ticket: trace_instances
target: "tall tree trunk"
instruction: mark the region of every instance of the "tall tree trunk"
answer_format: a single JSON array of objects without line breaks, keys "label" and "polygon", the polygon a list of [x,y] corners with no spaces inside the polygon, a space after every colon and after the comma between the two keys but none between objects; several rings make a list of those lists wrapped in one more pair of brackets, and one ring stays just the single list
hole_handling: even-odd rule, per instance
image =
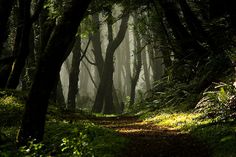
[{"label": "tall tree trunk", "polygon": [[[142,64],[142,53],[141,55],[142,51],[141,44],[141,39],[137,31],[134,31],[134,33],[136,45],[135,44],[136,49],[134,53],[134,59],[133,76],[131,78],[131,85],[130,102],[129,107],[131,108],[135,102],[136,88],[139,78],[141,70]],[[133,22],[135,23],[138,21]]]},{"label": "tall tree trunk", "polygon": [[[131,63],[130,53],[130,49],[129,47],[124,57],[124,64],[125,62],[123,73],[125,80],[125,82],[124,87],[126,96],[128,96],[130,94],[131,90],[130,86],[131,82],[131,70],[130,63],[131,65],[130,61]],[[129,45],[129,42],[126,43]]]},{"label": "tall tree trunk", "polygon": [[15,57],[11,57],[13,56],[5,58],[4,58],[0,60],[0,88],[5,88],[7,81],[11,71],[12,65],[15,59]]},{"label": "tall tree trunk", "polygon": [[79,78],[80,66],[81,48],[81,39],[80,35],[79,35],[76,40],[74,47],[72,51],[73,56],[72,57],[72,63],[69,76],[69,82],[68,97],[67,101],[68,107],[69,110],[74,111],[75,111],[76,107],[76,96],[78,92],[78,84]]},{"label": "tall tree trunk", "polygon": [[[113,95],[112,91],[113,81],[114,65],[113,58],[114,60],[114,55],[117,48],[112,52],[113,51],[106,51],[106,55],[107,53],[105,60],[104,69],[102,70],[106,70],[107,73],[101,75],[107,75],[106,84],[103,97],[104,97],[104,105],[103,112],[106,114],[115,113],[115,110],[113,100]],[[108,20],[107,24],[108,28],[108,42],[111,43],[113,42],[113,36],[112,17],[111,12],[108,16]],[[106,66],[109,68],[105,68]],[[103,80],[102,80],[100,81],[105,81]]]},{"label": "tall tree trunk", "polygon": [[59,74],[59,76],[57,86],[56,99],[56,103],[60,109],[65,109],[66,107],[65,96],[64,98],[62,84],[61,79]]},{"label": "tall tree trunk", "polygon": [[146,88],[147,91],[151,89],[150,76],[149,74],[151,73],[148,71],[148,66],[146,54],[147,50],[145,53],[142,53],[142,61],[143,65],[144,75],[145,80]]},{"label": "tall tree trunk", "polygon": [[[189,58],[193,58],[197,60],[199,60],[199,58],[197,57],[202,56],[207,54],[207,53],[206,49],[198,43],[194,37],[189,33],[182,23],[178,15],[179,14],[179,10],[178,10],[176,5],[174,2],[170,1],[161,0],[160,3],[165,13],[167,20],[173,31],[173,33],[177,42],[177,43],[180,47],[176,49],[179,51],[176,51],[175,57],[180,60],[184,58],[185,56],[185,59]],[[191,52],[194,48],[195,52]]]},{"label": "tall tree trunk", "polygon": [[19,24],[21,28],[18,29],[20,36],[20,38],[18,45],[15,47],[18,47],[16,51],[18,51],[16,53],[17,57],[13,64],[12,70],[7,83],[6,87],[11,89],[15,89],[19,83],[20,76],[25,65],[26,59],[30,52],[29,44],[30,42],[30,34],[32,29],[32,25],[30,13],[31,0],[22,0],[24,1],[19,1],[19,8],[20,16],[18,20],[18,24]]},{"label": "tall tree trunk", "polygon": [[94,47],[93,53],[95,58],[96,66],[98,70],[100,78],[101,78],[102,71],[103,71],[104,64],[104,60],[102,54],[101,42],[100,35],[100,27],[99,14],[97,13],[95,14],[93,14],[92,17],[93,20],[96,25],[97,29],[98,28],[97,30],[91,39],[92,41],[93,49]]},{"label": "tall tree trunk", "polygon": [[[101,43],[100,34],[100,27],[99,14],[94,14],[92,17],[93,21],[98,29],[97,31],[92,38],[92,42],[94,50],[93,51],[94,56],[95,58],[96,66],[98,70],[99,78],[98,82],[100,82],[100,78],[101,80],[104,65],[104,61],[102,53]],[[114,100],[115,104],[119,105],[119,102],[118,97],[116,91],[114,87],[114,85],[112,85],[112,91],[114,98]],[[100,104],[100,106],[94,107],[98,109],[97,110],[96,112],[101,112],[103,107],[103,104]],[[111,36],[110,36],[110,38],[114,38]],[[111,35],[111,33],[109,34]]]},{"label": "tall tree trunk", "polygon": [[[106,54],[105,61],[103,69],[102,75],[98,89],[93,108],[93,112],[101,112],[102,108],[97,106],[101,106],[105,100],[104,113],[110,113],[114,111],[108,111],[110,110],[112,105],[113,105],[113,100],[112,102],[110,97],[109,99],[107,96],[108,95],[107,92],[113,93],[112,92],[112,88],[109,84],[108,86],[107,83],[112,83],[113,85],[113,58],[115,51],[120,44],[123,40],[128,26],[128,22],[129,18],[130,17],[127,16],[123,17],[121,22],[119,31],[116,37],[116,38],[109,42],[109,43],[106,50]],[[110,41],[111,39],[111,33],[110,35]],[[105,98],[106,95],[106,100]]]},{"label": "tall tree trunk", "polygon": [[31,17],[31,0],[19,0],[19,11],[20,15],[18,23],[22,28],[19,28],[17,33],[19,33],[19,35],[16,40],[18,42],[14,43],[17,44],[15,48],[16,54],[15,54],[17,57],[13,64],[12,70],[7,83],[6,87],[11,89],[15,89],[18,86],[21,73],[22,73],[27,57],[30,53],[30,42],[34,42],[35,41],[30,41],[30,34],[32,30],[32,25],[35,20],[38,19],[39,14],[43,7],[44,1],[45,0],[42,0],[37,3],[37,7],[33,15]]},{"label": "tall tree trunk", "polygon": [[28,97],[26,104],[21,127],[17,139],[20,144],[25,144],[28,140],[32,139],[36,139],[36,141],[40,141],[43,139],[45,122],[45,118],[47,110],[49,97],[56,79],[59,74],[60,68],[63,62],[68,55],[67,50],[70,44],[73,40],[77,32],[77,29],[90,2],[91,1],[86,1],[72,0],[67,8],[63,14],[61,19],[55,28],[49,40],[43,55],[40,59],[35,76],[35,78]]},{"label": "tall tree trunk", "polygon": [[[102,45],[100,37],[100,27],[99,14],[94,14],[92,17],[98,29],[97,31],[92,38],[92,42],[94,50],[93,49],[93,53],[95,58],[96,65],[98,72],[99,76],[99,80],[98,83],[100,84],[102,76],[103,69],[104,65],[104,60],[102,54],[101,43]],[[102,102],[102,103],[95,103],[93,106],[92,111],[98,113],[102,112],[102,107],[103,109],[103,101],[98,100],[96,101]],[[97,95],[98,93],[98,88],[97,90]],[[100,98],[102,98],[101,96]],[[99,99],[98,97],[97,99]]]},{"label": "tall tree trunk", "polygon": [[28,56],[26,60],[26,62],[23,74],[21,77],[22,85],[22,90],[24,90],[28,91],[30,88],[32,84],[33,80],[36,67],[35,55],[34,50],[35,50],[34,39],[34,32],[35,31],[31,30],[30,37],[29,47],[29,51],[31,52]]},{"label": "tall tree trunk", "polygon": [[[172,42],[171,39],[170,34],[169,34],[167,29],[168,29],[164,23],[164,16],[161,10],[161,5],[160,7],[159,3],[155,3],[155,1],[151,0],[154,6],[154,7],[156,14],[157,22],[156,20],[155,26],[157,30],[158,34],[154,34],[152,35],[157,36],[157,40],[154,45],[155,48],[158,48],[162,54],[164,65],[167,70],[172,66],[171,53],[171,48],[174,53],[176,52],[175,47]],[[154,62],[157,62],[154,53],[153,47],[149,46],[148,48],[151,53],[150,54],[149,56],[151,63],[152,68],[154,64],[157,64]],[[154,76],[154,81],[158,79],[156,78],[158,77]],[[155,72],[154,70],[153,72]]]},{"label": "tall tree trunk", "polygon": [[83,63],[82,67],[84,70],[83,75],[81,75],[80,84],[81,91],[80,89],[81,96],[87,96],[88,94],[88,90],[89,90],[88,86],[89,84],[89,80],[88,78],[90,77],[92,81],[93,78],[91,76],[91,65],[86,62],[83,61]]},{"label": "tall tree trunk", "polygon": [[151,45],[148,45],[147,47],[150,60],[150,65],[153,72],[153,76],[152,77],[154,82],[158,80],[159,80],[158,71],[157,73],[158,69],[157,71],[158,66],[156,56],[155,57],[155,52]]},{"label": "tall tree trunk", "polygon": [[55,26],[55,20],[48,19],[49,13],[50,12],[46,9],[43,9],[42,12],[39,17],[39,28],[40,26],[39,35],[39,49],[36,55],[36,60],[39,60],[40,57],[44,55],[43,54],[49,40],[51,34]]},{"label": "tall tree trunk", "polygon": [[202,24],[200,20],[196,17],[187,3],[186,0],[180,0],[179,3],[183,12],[184,16],[185,20],[186,18],[186,23],[187,23],[189,28],[191,31],[191,33],[194,37],[195,38],[202,42],[206,39],[206,34],[203,29],[202,26]]},{"label": "tall tree trunk", "polygon": [[0,25],[0,58],[2,54],[3,45],[7,38],[8,27],[7,25],[11,10],[13,6],[14,2],[14,0],[0,0],[0,22],[1,20]]}]

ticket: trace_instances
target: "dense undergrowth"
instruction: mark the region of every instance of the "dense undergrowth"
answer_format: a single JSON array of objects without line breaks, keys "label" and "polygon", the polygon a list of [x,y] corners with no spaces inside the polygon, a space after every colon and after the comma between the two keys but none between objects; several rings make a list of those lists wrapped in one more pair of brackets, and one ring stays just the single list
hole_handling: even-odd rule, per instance
[{"label": "dense undergrowth", "polygon": [[18,157],[33,156],[37,157],[52,156],[61,156],[90,157],[94,156],[97,157],[103,156],[110,157],[120,154],[127,141],[123,138],[118,136],[116,132],[100,127],[85,119],[83,120],[83,116],[77,116],[76,118],[70,114],[63,112],[52,106],[49,107],[47,119],[45,132],[44,141],[40,143],[35,143],[34,141],[30,141],[27,145],[17,148],[17,145],[15,141],[20,124],[23,111],[23,107],[25,94],[20,92],[10,91],[0,91],[0,127],[0,156],[3,157],[20,156]]}]

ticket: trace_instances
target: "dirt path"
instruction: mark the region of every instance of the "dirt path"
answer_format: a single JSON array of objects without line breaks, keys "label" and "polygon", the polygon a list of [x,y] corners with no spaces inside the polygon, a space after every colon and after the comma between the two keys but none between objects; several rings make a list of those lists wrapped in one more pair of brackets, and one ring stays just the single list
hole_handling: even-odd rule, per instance
[{"label": "dirt path", "polygon": [[189,135],[181,133],[177,131],[171,130],[168,128],[160,127],[154,126],[156,125],[150,123],[146,123],[134,117],[117,117],[105,118],[96,118],[92,119],[93,122],[99,125],[109,128],[113,129],[119,132],[120,135],[130,139],[127,148],[123,153],[122,157],[209,157],[210,155],[207,149],[207,146],[202,143],[196,139],[193,138]]}]

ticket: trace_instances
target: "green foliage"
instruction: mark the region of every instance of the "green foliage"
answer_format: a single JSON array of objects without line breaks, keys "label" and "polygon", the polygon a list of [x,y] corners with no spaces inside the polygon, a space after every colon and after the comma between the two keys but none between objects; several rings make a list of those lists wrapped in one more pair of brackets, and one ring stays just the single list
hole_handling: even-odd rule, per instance
[{"label": "green foliage", "polygon": [[75,128],[74,133],[79,135],[75,137],[72,136],[66,137],[62,139],[61,147],[61,151],[62,151],[64,155],[80,157],[90,157],[94,156],[93,149],[91,145],[90,144],[90,140],[87,135],[82,132],[78,132],[80,131],[76,129]]},{"label": "green foliage", "polygon": [[113,156],[113,154],[118,154],[122,149],[125,142],[124,138],[119,137],[114,133],[110,130],[99,127],[88,121],[75,122],[71,124],[67,121],[63,122],[59,121],[57,122],[51,122],[47,124],[47,129],[45,134],[45,138],[44,142],[47,147],[47,152],[52,152],[53,149],[55,154],[66,156],[89,156],[87,157],[94,156]]},{"label": "green foliage", "polygon": [[[11,156],[35,156],[39,157],[50,156],[63,156],[86,157],[90,157],[94,156],[99,157],[105,157],[103,156],[111,157],[116,155],[114,154],[119,154],[125,146],[126,140],[110,130],[99,127],[88,121],[81,121],[70,123],[67,121],[55,120],[46,123],[46,130],[44,139],[42,143],[37,143],[33,140],[28,142],[27,146],[22,146],[17,151],[14,141],[15,136],[8,137],[10,141],[9,141],[4,144],[0,144],[0,156],[6,157]],[[7,128],[7,130],[3,130],[4,134],[12,128]],[[16,132],[17,128],[15,126],[12,131]]]},{"label": "green foliage", "polygon": [[223,124],[218,124],[212,125],[210,124],[201,126],[194,129],[190,132],[193,136],[200,138],[202,141],[206,141],[207,145],[209,145],[213,153],[212,157],[225,157],[236,156],[236,152],[235,148],[236,142],[236,127],[235,125],[227,124],[228,123],[225,124],[221,123]]},{"label": "green foliage", "polygon": [[[88,120],[81,120],[87,117],[92,115],[86,115],[80,112],[71,114],[70,113],[62,112],[54,106],[49,106],[46,125],[45,128],[45,134],[44,139],[41,143],[37,143],[33,140],[28,142],[28,144],[17,149],[15,138],[18,131],[21,119],[23,112],[23,106],[25,97],[25,93],[13,91],[0,91],[0,156],[3,157],[16,156],[23,157],[29,157],[33,156],[37,157],[52,156],[77,156],[90,157],[94,156],[99,157],[109,156],[111,157],[115,155],[120,153],[124,146],[126,142],[124,138],[119,136],[114,132],[108,129],[103,128],[95,125]],[[67,114],[69,116],[64,116]]]},{"label": "green foliage", "polygon": [[181,110],[187,110],[189,109],[194,108],[199,96],[198,94],[191,93],[191,89],[192,89],[191,85],[184,83],[176,82],[172,80],[171,82],[168,77],[166,77],[162,79],[156,82],[155,81],[154,87],[152,90],[147,93],[146,92],[146,97],[145,102],[138,104],[144,107],[155,109],[158,109],[168,107],[176,107],[176,109]]},{"label": "green foliage", "polygon": [[60,0],[54,1],[56,0],[49,0],[47,1],[46,1],[44,5],[44,9],[48,10],[48,14],[49,16],[48,18],[52,20],[53,19],[55,19],[60,18],[63,12],[64,7],[67,5],[65,1]]},{"label": "green foliage", "polygon": [[24,93],[9,91],[0,91],[0,116],[1,114],[0,123],[1,127],[10,126],[12,126],[18,124],[21,120],[21,116],[23,111]]},{"label": "green foliage", "polygon": [[29,141],[27,145],[25,146],[20,147],[18,150],[19,150],[18,152],[18,156],[23,156],[28,157],[33,156],[42,157],[47,155],[44,152],[44,148],[43,150],[44,144],[40,143],[35,143],[35,140],[31,140],[33,141]]},{"label": "green foliage", "polygon": [[152,116],[149,112],[149,117],[145,117],[146,121],[147,122],[151,122],[161,127],[166,127],[172,130],[177,130],[182,132],[186,134],[187,133],[194,137],[198,139],[207,145],[212,153],[212,157],[228,157],[232,156],[232,157],[236,155],[235,144],[236,146],[236,127],[235,123],[229,122],[231,123],[215,123],[215,122],[214,118],[207,118],[203,119],[202,116],[203,113],[189,112],[177,112],[174,110],[169,108],[165,108],[158,112],[156,111]]},{"label": "green foliage", "polygon": [[200,101],[196,107],[196,109],[198,112],[205,113],[203,114],[207,117],[214,118],[216,122],[217,121],[226,121],[235,119],[235,106],[236,106],[235,102],[235,97],[236,91],[235,87],[231,84],[223,83],[218,83],[217,85],[216,83],[214,90],[209,90],[203,93],[204,96],[201,101]]}]

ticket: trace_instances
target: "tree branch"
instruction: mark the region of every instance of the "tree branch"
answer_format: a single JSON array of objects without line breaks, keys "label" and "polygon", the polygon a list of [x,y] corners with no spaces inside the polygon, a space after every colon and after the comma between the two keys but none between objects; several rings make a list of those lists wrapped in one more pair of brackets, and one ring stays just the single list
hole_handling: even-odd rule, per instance
[{"label": "tree branch", "polygon": [[91,37],[90,37],[88,42],[84,51],[80,50],[82,51],[82,55],[80,59],[81,62],[82,60],[86,55],[89,45],[91,41]]},{"label": "tree branch", "polygon": [[98,88],[95,82],[91,73],[89,69],[83,60],[82,62],[84,65],[89,75],[91,80],[93,83],[95,88],[97,89]]},{"label": "tree branch", "polygon": [[123,40],[125,35],[125,33],[128,27],[128,23],[127,25],[129,19],[129,15],[125,16],[122,19],[120,26],[119,33],[118,31],[117,35],[113,41],[109,43],[107,47],[106,52],[115,52],[116,49],[120,44]]}]

